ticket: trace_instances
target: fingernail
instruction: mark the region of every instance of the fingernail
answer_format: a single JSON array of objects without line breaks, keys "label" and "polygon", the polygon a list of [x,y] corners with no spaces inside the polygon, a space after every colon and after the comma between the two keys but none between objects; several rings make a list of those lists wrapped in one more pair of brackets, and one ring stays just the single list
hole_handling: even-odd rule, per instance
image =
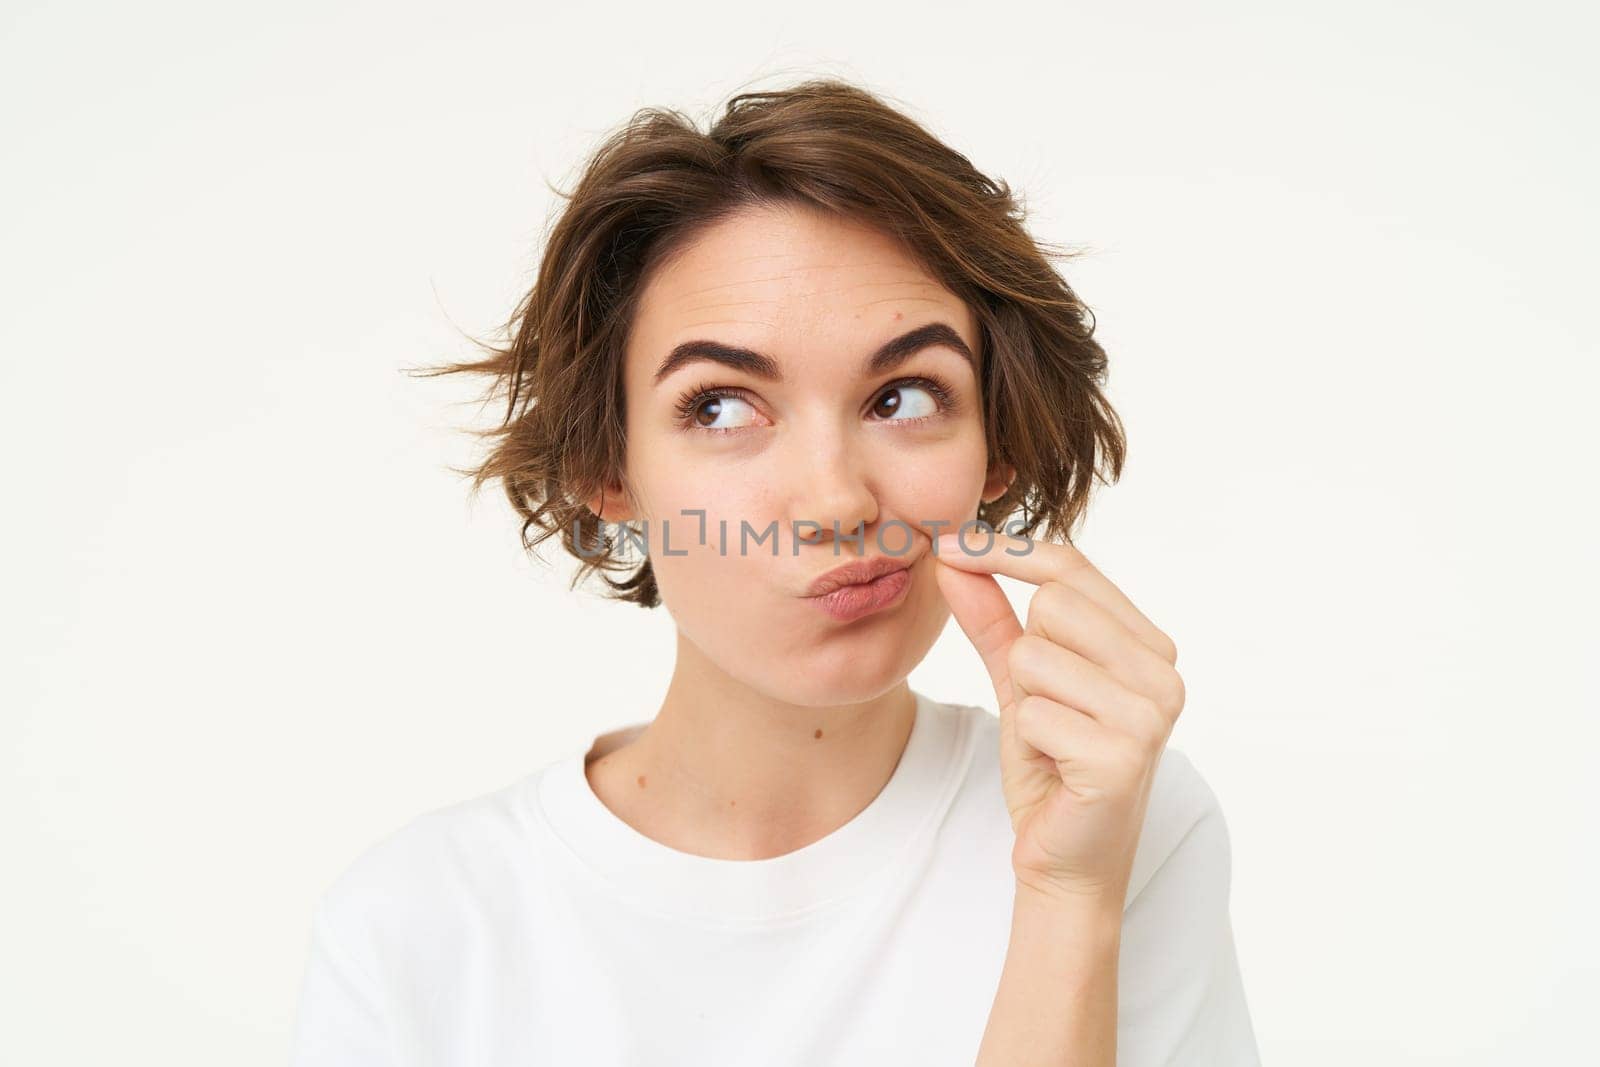
[{"label": "fingernail", "polygon": [[961,551],[959,534],[942,534],[935,541],[935,554],[941,557],[954,555]]}]

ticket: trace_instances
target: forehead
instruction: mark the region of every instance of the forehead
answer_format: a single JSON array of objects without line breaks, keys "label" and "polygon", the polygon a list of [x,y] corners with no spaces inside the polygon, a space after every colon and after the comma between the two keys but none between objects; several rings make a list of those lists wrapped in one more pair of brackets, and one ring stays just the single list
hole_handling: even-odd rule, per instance
[{"label": "forehead", "polygon": [[634,340],[652,350],[713,329],[727,340],[803,346],[808,339],[824,340],[827,334],[941,318],[971,340],[975,324],[963,302],[938,282],[900,242],[874,227],[803,205],[764,205],[745,209],[699,233],[647,278],[634,321]]}]

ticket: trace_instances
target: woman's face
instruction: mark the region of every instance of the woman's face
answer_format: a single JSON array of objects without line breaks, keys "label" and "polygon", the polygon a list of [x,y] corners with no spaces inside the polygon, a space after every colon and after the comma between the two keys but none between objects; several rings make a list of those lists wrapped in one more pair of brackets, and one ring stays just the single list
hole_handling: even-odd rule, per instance
[{"label": "woman's face", "polygon": [[[650,558],[663,602],[684,638],[727,675],[775,699],[810,706],[857,702],[878,696],[907,676],[936,640],[949,614],[932,574],[931,539],[976,517],[979,503],[1004,491],[1008,468],[989,478],[975,361],[982,358],[977,320],[962,301],[935,281],[895,240],[873,229],[805,206],[751,208],[707,230],[647,279],[627,344],[624,377],[626,404],[626,503],[609,493],[603,518],[647,525]],[[843,619],[806,594],[813,579],[840,565],[876,556],[911,564],[905,590],[888,608]],[[918,329],[929,342],[890,348],[873,363],[883,346]]]}]

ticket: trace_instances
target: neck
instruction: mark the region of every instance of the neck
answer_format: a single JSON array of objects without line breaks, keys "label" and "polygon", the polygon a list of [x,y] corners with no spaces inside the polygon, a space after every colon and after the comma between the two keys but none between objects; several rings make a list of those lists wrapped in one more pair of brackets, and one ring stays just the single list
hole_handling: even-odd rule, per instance
[{"label": "neck", "polygon": [[715,666],[680,633],[674,674],[656,717],[628,743],[596,757],[586,768],[591,787],[608,808],[643,834],[682,852],[725,859],[764,859],[794,851],[838,829],[868,805],[888,782],[905,748],[915,716],[915,698],[904,679],[885,692],[860,701],[823,706],[794,705],[746,685]]}]

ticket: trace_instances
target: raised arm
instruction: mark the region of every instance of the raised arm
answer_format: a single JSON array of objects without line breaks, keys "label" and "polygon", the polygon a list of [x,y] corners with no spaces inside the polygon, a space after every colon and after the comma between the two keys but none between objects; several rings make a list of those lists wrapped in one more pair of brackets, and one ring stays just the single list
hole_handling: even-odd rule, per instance
[{"label": "raised arm", "polygon": [[[1009,952],[979,1054],[980,1066],[1114,1067],[1117,1061],[1118,969],[1123,912],[1146,807],[1163,750],[1185,701],[1173,643],[1074,547],[996,533],[978,553],[952,535],[938,539],[936,577],[957,621],[979,652],[993,683],[1000,714],[1000,775],[1016,839],[1011,858],[1017,884]],[[996,578],[997,573],[1035,584],[1026,625],[1019,622]]]}]

